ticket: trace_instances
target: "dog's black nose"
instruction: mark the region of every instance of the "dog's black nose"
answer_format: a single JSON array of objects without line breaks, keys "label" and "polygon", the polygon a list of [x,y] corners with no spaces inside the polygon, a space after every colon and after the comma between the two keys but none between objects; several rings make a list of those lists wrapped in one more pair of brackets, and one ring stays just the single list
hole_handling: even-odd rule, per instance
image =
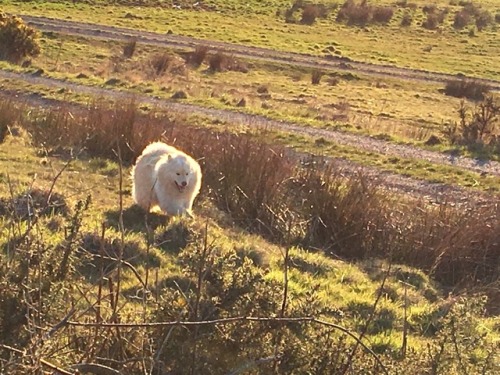
[{"label": "dog's black nose", "polygon": [[185,181],[184,180],[181,184],[183,187],[187,185],[187,182]]}]

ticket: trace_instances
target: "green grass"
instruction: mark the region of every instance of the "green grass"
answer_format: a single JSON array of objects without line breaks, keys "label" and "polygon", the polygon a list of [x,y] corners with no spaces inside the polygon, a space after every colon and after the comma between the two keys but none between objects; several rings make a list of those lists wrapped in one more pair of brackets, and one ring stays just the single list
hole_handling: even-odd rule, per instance
[{"label": "green grass", "polygon": [[[266,6],[249,4],[229,5],[224,2],[214,2],[219,12],[203,12],[186,9],[177,10],[169,8],[128,8],[123,6],[56,3],[52,2],[18,2],[8,1],[2,6],[6,11],[63,18],[67,18],[68,6],[71,10],[71,19],[79,21],[93,20],[93,22],[132,28],[145,29],[164,33],[170,30],[177,34],[266,47],[274,49],[324,55],[324,50],[333,44],[345,56],[356,60],[452,73],[460,73],[480,77],[497,78],[500,72],[496,67],[500,66],[498,59],[500,48],[497,28],[490,28],[470,38],[467,31],[455,31],[451,26],[453,11],[461,8],[457,6],[450,6],[448,2],[441,1],[440,8],[449,7],[451,11],[441,32],[425,30],[416,23],[408,28],[401,28],[398,23],[403,13],[402,9],[397,11],[393,21],[387,26],[370,26],[365,29],[338,24],[330,17],[311,26],[284,23],[284,16],[276,17],[276,10],[291,6],[288,2],[267,2]],[[482,6],[495,13],[495,4],[491,2]],[[124,18],[126,13],[131,13],[139,17],[134,19]],[[423,13],[418,9],[417,14],[419,20],[423,20]],[[431,53],[423,51],[429,46],[433,46]],[[427,3],[419,2],[421,6]],[[397,49],[392,47],[398,45]]]},{"label": "green grass", "polygon": [[[0,289],[2,311],[12,312],[0,315],[0,337],[5,344],[22,348],[38,336],[42,337],[74,307],[77,313],[70,320],[90,322],[102,320],[130,323],[215,319],[236,316],[269,316],[314,317],[342,326],[358,335],[365,331],[364,341],[389,367],[410,369],[415,374],[433,364],[429,353],[438,353],[442,344],[449,356],[457,346],[472,370],[488,364],[487,356],[500,337],[499,328],[494,319],[484,317],[485,299],[474,296],[446,298],[447,291],[419,269],[366,257],[354,263],[327,256],[327,252],[335,253],[336,248],[307,250],[294,246],[287,248],[246,231],[242,220],[216,208],[210,192],[203,192],[194,205],[196,218],[169,218],[159,214],[147,214],[131,203],[130,165],[120,167],[116,158],[90,158],[84,154],[72,161],[68,148],[60,147],[51,155],[30,145],[33,141],[23,129],[13,125],[12,132],[0,146],[0,249],[5,256],[0,258],[0,285],[10,285]],[[242,323],[203,328],[203,335],[194,334],[196,344],[190,344],[182,350],[192,353],[203,347],[204,366],[220,366],[226,370],[251,353],[272,353],[276,348],[275,341],[285,357],[295,361],[294,372],[303,373],[314,365],[307,362],[310,357],[327,359],[328,353],[350,353],[353,343],[347,340],[344,347],[336,345],[346,339],[338,331],[311,324],[282,326]],[[68,369],[84,353],[97,361],[135,358],[139,354],[151,359],[167,333],[159,327],[120,329],[73,327],[52,333],[49,340],[35,340],[35,345],[41,345],[40,357]],[[197,354],[186,363],[175,351],[193,339],[193,331],[179,328],[170,339],[174,345],[165,348],[165,362],[183,367],[198,364]],[[32,320],[23,321],[24,311],[31,311],[26,298],[35,298],[37,311]],[[49,192],[65,206],[43,210]],[[364,369],[371,366],[361,350],[352,365]],[[1,364],[15,373],[12,366],[30,366],[13,358]],[[115,351],[123,337],[134,344],[125,352]],[[239,344],[224,351],[231,359],[221,359],[221,349],[230,340]],[[286,303],[283,308],[285,258],[287,263]],[[402,359],[403,336],[407,338],[408,356]],[[93,339],[106,349],[93,354]],[[297,345],[304,349],[304,356],[292,351]],[[134,367],[127,370],[129,374],[143,373]],[[73,345],[76,339],[89,344]],[[446,365],[446,359],[437,359],[442,366]],[[145,349],[140,342],[151,343]],[[471,353],[478,358],[470,362]],[[496,307],[493,299],[488,307]],[[454,359],[448,366],[457,366]]]},{"label": "green grass", "polygon": [[[295,122],[310,126],[333,127],[351,132],[370,135],[396,142],[409,143],[420,147],[432,135],[440,135],[446,124],[457,122],[460,99],[448,97],[440,93],[441,85],[403,81],[389,78],[381,79],[360,75],[351,75],[334,71],[324,76],[320,85],[311,85],[311,70],[249,60],[249,73],[229,72],[208,75],[204,66],[197,70],[186,68],[181,57],[170,51],[176,68],[159,77],[152,75],[149,65],[153,56],[165,50],[139,44],[133,59],[125,60],[121,57],[123,43],[68,36],[59,36],[49,32],[42,37],[42,55],[33,61],[33,66],[26,71],[42,68],[48,76],[87,85],[103,85],[110,79],[118,79],[117,83],[106,87],[165,98],[170,98],[174,92],[181,90],[188,94],[187,102],[213,108],[230,109],[267,116],[274,119]],[[470,150],[463,148],[459,151],[466,156],[497,159],[496,155],[486,150]],[[3,68],[23,71],[18,67],[3,63]],[[258,93],[259,87],[266,87],[269,94],[262,95]],[[244,108],[235,106],[242,98],[247,102]],[[446,144],[433,148],[441,151],[449,148]],[[338,84],[331,86],[331,80],[336,80]]]}]

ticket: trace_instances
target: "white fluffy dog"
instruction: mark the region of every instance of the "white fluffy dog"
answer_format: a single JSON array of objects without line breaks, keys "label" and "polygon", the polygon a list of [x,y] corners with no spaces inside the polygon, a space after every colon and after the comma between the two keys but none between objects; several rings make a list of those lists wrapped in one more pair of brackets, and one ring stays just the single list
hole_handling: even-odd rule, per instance
[{"label": "white fluffy dog", "polygon": [[192,216],[192,204],[200,189],[202,176],[199,164],[190,156],[172,146],[158,141],[147,146],[137,160],[132,172],[133,184],[132,194],[135,202],[144,209],[148,211],[158,206],[164,212],[169,215],[187,215]]}]

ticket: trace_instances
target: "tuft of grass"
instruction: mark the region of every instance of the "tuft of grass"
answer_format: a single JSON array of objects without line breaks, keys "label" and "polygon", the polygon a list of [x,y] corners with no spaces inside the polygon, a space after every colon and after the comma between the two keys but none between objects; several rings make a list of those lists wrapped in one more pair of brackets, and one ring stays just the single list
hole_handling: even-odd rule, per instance
[{"label": "tuft of grass", "polygon": [[224,53],[220,51],[215,54],[209,56],[208,63],[210,71],[214,72],[237,71],[245,73],[248,72],[248,66],[243,62],[238,60],[231,56],[229,56]]},{"label": "tuft of grass", "polygon": [[137,44],[137,39],[133,38],[123,45],[123,57],[128,58],[128,59],[132,58],[135,52]]},{"label": "tuft of grass", "polygon": [[320,83],[321,79],[324,74],[322,71],[318,70],[313,70],[311,76],[311,82],[313,85],[317,85]]},{"label": "tuft of grass", "polygon": [[172,60],[173,60],[172,56],[168,53],[164,52],[164,53],[155,54],[150,58],[149,63],[154,78],[160,77],[168,71],[172,64]]},{"label": "tuft of grass", "polygon": [[[51,153],[63,144],[68,148],[85,151],[94,156],[113,158],[119,153],[123,161],[130,163],[142,150],[152,140],[160,138],[169,119],[162,120],[151,118],[147,124],[142,121],[143,116],[139,112],[133,98],[116,102],[112,108],[105,104],[93,103],[88,106],[81,117],[76,119],[70,110],[64,108],[59,111],[50,111],[39,110],[33,113],[25,120],[24,125],[33,136],[37,143]],[[52,135],[58,133],[58,138]]]},{"label": "tuft of grass", "polygon": [[201,45],[197,45],[194,51],[189,54],[188,55],[187,59],[187,63],[196,68],[198,68],[204,62],[206,57],[209,50],[208,46]]},{"label": "tuft of grass", "polygon": [[9,132],[9,128],[15,126],[19,120],[20,117],[23,110],[16,102],[9,98],[3,98],[0,101],[0,144],[4,141]]}]

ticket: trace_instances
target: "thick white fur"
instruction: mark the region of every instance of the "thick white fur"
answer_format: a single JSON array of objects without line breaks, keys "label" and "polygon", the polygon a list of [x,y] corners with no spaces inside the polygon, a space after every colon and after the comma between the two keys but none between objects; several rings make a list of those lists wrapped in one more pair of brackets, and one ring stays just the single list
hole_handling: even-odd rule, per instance
[{"label": "thick white fur", "polygon": [[200,191],[202,174],[199,164],[190,156],[172,146],[158,141],[147,146],[137,160],[132,172],[133,184],[132,195],[135,202],[144,209],[148,211],[158,206],[164,212],[169,215],[192,215],[192,209],[193,201]]}]

